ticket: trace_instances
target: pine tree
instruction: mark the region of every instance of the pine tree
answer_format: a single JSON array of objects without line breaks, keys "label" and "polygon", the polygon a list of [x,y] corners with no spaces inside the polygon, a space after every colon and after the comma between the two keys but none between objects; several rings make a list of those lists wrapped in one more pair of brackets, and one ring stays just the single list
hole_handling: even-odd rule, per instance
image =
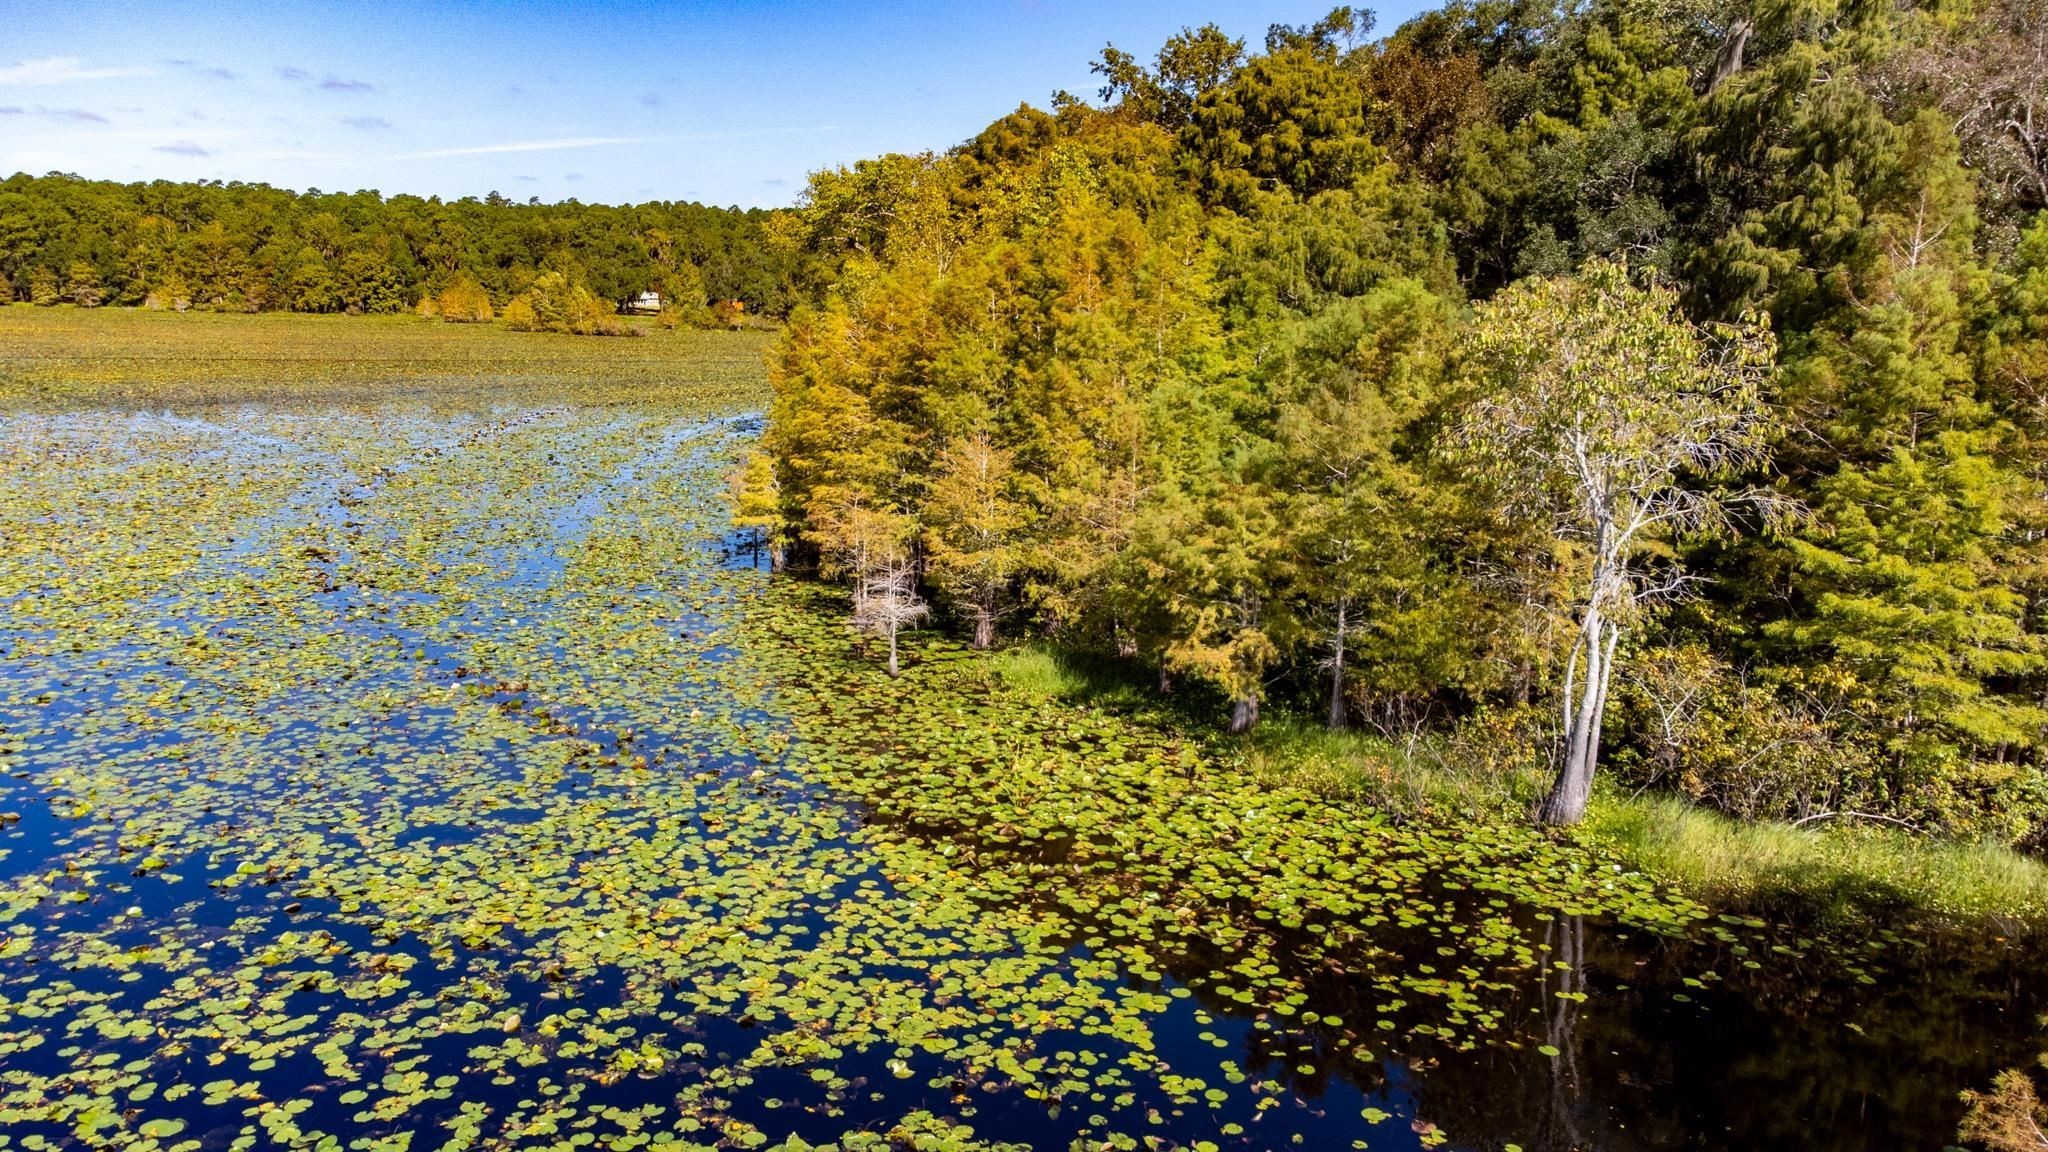
[{"label": "pine tree", "polygon": [[1436,517],[1413,459],[1412,429],[1435,399],[1450,351],[1453,315],[1444,303],[1413,280],[1392,281],[1364,297],[1338,302],[1308,323],[1281,384],[1275,428],[1276,482],[1284,494],[1283,529],[1288,535],[1286,587],[1297,631],[1329,677],[1324,709],[1330,727],[1345,726],[1353,664],[1362,654],[1375,663],[1382,684],[1419,685],[1394,667],[1423,655],[1414,644],[1430,619],[1450,619],[1443,581],[1432,579],[1428,533]]},{"label": "pine tree", "polygon": [[62,298],[56,276],[49,268],[39,265],[30,271],[28,300],[32,303],[41,306],[51,306],[57,304]]},{"label": "pine tree", "polygon": [[1008,612],[1010,596],[1023,568],[1022,540],[1027,521],[1026,509],[1017,498],[1014,453],[993,444],[986,432],[953,442],[940,452],[935,473],[922,502],[927,576],[971,622],[973,647],[985,650],[993,645],[998,621]]},{"label": "pine tree", "polygon": [[98,271],[90,262],[81,260],[72,262],[64,289],[64,295],[77,305],[88,308],[100,306],[103,296],[103,288]]}]

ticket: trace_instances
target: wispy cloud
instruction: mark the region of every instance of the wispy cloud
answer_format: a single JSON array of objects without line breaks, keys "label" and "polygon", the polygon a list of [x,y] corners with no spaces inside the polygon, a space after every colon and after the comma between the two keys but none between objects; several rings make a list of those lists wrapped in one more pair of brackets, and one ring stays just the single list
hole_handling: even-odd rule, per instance
[{"label": "wispy cloud", "polygon": [[621,137],[575,137],[541,140],[521,141],[484,145],[430,150],[400,155],[392,158],[402,160],[439,158],[460,156],[536,152],[649,143],[647,138]]},{"label": "wispy cloud", "polygon": [[787,129],[758,129],[646,137],[574,137],[510,142],[484,145],[435,149],[396,155],[388,158],[394,160],[415,160],[464,156],[535,152],[659,143],[702,143],[830,133],[840,130],[835,124]]},{"label": "wispy cloud", "polygon": [[148,69],[119,67],[113,68],[85,68],[78,57],[51,57],[42,59],[18,62],[0,67],[0,85],[17,86],[43,86],[138,75],[146,73]]},{"label": "wispy cloud", "polygon": [[340,123],[346,126],[367,131],[389,130],[394,126],[389,121],[381,117],[367,116],[352,116],[341,118]]},{"label": "wispy cloud", "polygon": [[54,119],[85,123],[110,123],[106,117],[90,110],[75,108],[53,108],[39,107],[35,110],[44,116]]},{"label": "wispy cloud", "polygon": [[570,182],[582,182],[586,179],[583,174],[579,172],[571,172],[564,175],[564,179]]},{"label": "wispy cloud", "polygon": [[653,92],[648,92],[639,97],[639,102],[644,106],[652,108],[661,106],[662,98],[659,93]]},{"label": "wispy cloud", "polygon": [[212,155],[210,151],[193,142],[186,140],[181,140],[170,144],[157,146],[152,151],[174,155],[190,157],[206,157]]},{"label": "wispy cloud", "polygon": [[366,81],[329,76],[318,85],[321,90],[335,92],[374,92],[377,86]]},{"label": "wispy cloud", "polygon": [[0,106],[0,115],[20,115],[25,113],[25,109],[18,106]]},{"label": "wispy cloud", "polygon": [[283,79],[295,81],[309,79],[309,74],[305,70],[292,66],[281,66],[276,69],[277,75]]},{"label": "wispy cloud", "polygon": [[199,75],[226,80],[233,80],[238,78],[237,74],[222,66],[209,66],[192,59],[174,59],[165,62],[171,66],[184,69]]}]

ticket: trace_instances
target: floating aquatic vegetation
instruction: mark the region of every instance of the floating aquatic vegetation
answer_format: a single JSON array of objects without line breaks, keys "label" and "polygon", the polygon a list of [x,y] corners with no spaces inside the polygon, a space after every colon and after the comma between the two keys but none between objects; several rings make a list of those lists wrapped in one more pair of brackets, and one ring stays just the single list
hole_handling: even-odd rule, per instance
[{"label": "floating aquatic vegetation", "polygon": [[[895,681],[858,656],[829,590],[771,582],[724,533],[719,481],[756,428],[721,389],[600,405],[567,388],[554,403],[443,402],[9,414],[0,426],[0,1148],[618,1148],[1374,1147],[1523,1141],[1525,1114],[1431,1106],[1430,1070],[1486,1062],[1557,1085],[1599,1046],[1579,1025],[1589,999],[1624,993],[1680,1020],[1711,1010],[1745,971],[1819,965],[1814,943],[1706,910],[1577,846],[1520,827],[1411,824],[1253,785],[1160,726],[1001,690],[976,654],[930,639]],[[1628,988],[1617,940],[1671,969],[1658,992]],[[1845,982],[1884,972],[1890,941],[1848,957]]]}]

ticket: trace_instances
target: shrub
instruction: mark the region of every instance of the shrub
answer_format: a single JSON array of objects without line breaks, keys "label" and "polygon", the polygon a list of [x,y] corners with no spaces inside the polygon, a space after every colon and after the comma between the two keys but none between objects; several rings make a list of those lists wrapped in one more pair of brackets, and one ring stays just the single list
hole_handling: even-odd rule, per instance
[{"label": "shrub", "polygon": [[70,267],[68,281],[65,287],[65,295],[81,307],[97,307],[102,303],[103,289],[97,270],[90,262],[74,261]]},{"label": "shrub", "polygon": [[551,271],[540,275],[527,290],[507,305],[504,315],[507,326],[520,331],[541,331],[610,336],[628,335],[631,331],[621,322],[613,308],[580,283],[575,283],[561,272]]},{"label": "shrub", "polygon": [[1959,1139],[1981,1144],[1992,1152],[2041,1152],[2048,1149],[2048,1108],[2043,1107],[2032,1079],[2022,1070],[2014,1069],[2001,1074],[1990,1093],[1966,1091],[1961,1096],[1970,1109],[1959,1130]]},{"label": "shrub", "polygon": [[144,298],[143,307],[150,310],[170,310],[180,312],[188,311],[191,307],[190,288],[186,281],[175,273],[170,273],[150,289]]},{"label": "shrub", "polygon": [[539,316],[525,295],[521,295],[511,300],[502,312],[501,317],[506,326],[515,331],[543,331]]},{"label": "shrub", "polygon": [[736,299],[726,299],[715,302],[710,308],[714,324],[735,330],[743,326],[746,320],[745,304],[741,301]]},{"label": "shrub", "polygon": [[29,280],[29,300],[34,304],[41,306],[53,306],[61,300],[57,279],[52,271],[45,267],[39,266],[32,270]]},{"label": "shrub", "polygon": [[488,293],[473,274],[465,271],[458,274],[438,296],[435,307],[446,322],[483,323],[493,319],[494,313]]},{"label": "shrub", "polygon": [[1673,789],[1691,800],[1744,819],[1892,824],[1969,839],[1988,838],[2011,845],[2037,841],[2048,826],[2048,783],[2037,768],[2017,761],[2001,764],[1956,757],[1917,759],[1887,747],[1864,723],[1855,704],[1855,683],[1830,667],[1784,671],[1765,683],[1692,644],[1644,651],[1616,700],[1629,744],[1615,759],[1623,777],[1638,785]]}]

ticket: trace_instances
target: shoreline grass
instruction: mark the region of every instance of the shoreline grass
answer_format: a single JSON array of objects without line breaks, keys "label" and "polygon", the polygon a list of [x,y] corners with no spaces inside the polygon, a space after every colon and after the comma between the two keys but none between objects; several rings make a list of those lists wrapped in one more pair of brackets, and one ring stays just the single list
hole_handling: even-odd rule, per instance
[{"label": "shoreline grass", "polygon": [[1890,828],[1837,827],[1820,830],[1797,828],[1781,822],[1745,823],[1670,795],[1623,796],[1610,792],[1595,799],[1583,833],[1644,870],[1710,904],[1839,921],[1870,914],[1918,915],[1965,924],[1990,925],[2011,933],[2048,931],[2048,865],[2001,844],[1933,839]]},{"label": "shoreline grass", "polygon": [[499,324],[457,324],[407,314],[352,316],[291,313],[220,313],[0,305],[0,401],[12,407],[64,408],[83,404],[149,407],[299,401],[369,404],[453,392],[545,404],[565,386],[583,403],[632,403],[674,395],[728,394],[736,408],[766,406],[765,356],[773,334],[754,329],[739,331],[663,330],[649,322],[633,321],[646,338],[630,340],[512,331]]},{"label": "shoreline grass", "polygon": [[[1566,834],[1713,907],[1833,924],[1876,918],[1937,921],[2016,934],[2048,933],[2048,864],[2000,844],[1940,840],[1883,827],[1798,828],[1782,822],[1747,823],[1667,794],[1629,794],[1607,785],[1599,789],[1584,824]],[[1246,737],[1225,737],[1217,730],[1200,692],[1163,700],[1126,665],[1026,644],[990,654],[990,671],[1013,690],[1093,704],[1203,733],[1222,762],[1276,787],[1298,788],[1334,800],[1370,805],[1396,819],[1425,816],[1467,820],[1527,820],[1547,781],[1536,765],[1489,762],[1489,749],[1458,747],[1438,738],[1399,742],[1368,730],[1333,731],[1293,714],[1272,715]]]}]

